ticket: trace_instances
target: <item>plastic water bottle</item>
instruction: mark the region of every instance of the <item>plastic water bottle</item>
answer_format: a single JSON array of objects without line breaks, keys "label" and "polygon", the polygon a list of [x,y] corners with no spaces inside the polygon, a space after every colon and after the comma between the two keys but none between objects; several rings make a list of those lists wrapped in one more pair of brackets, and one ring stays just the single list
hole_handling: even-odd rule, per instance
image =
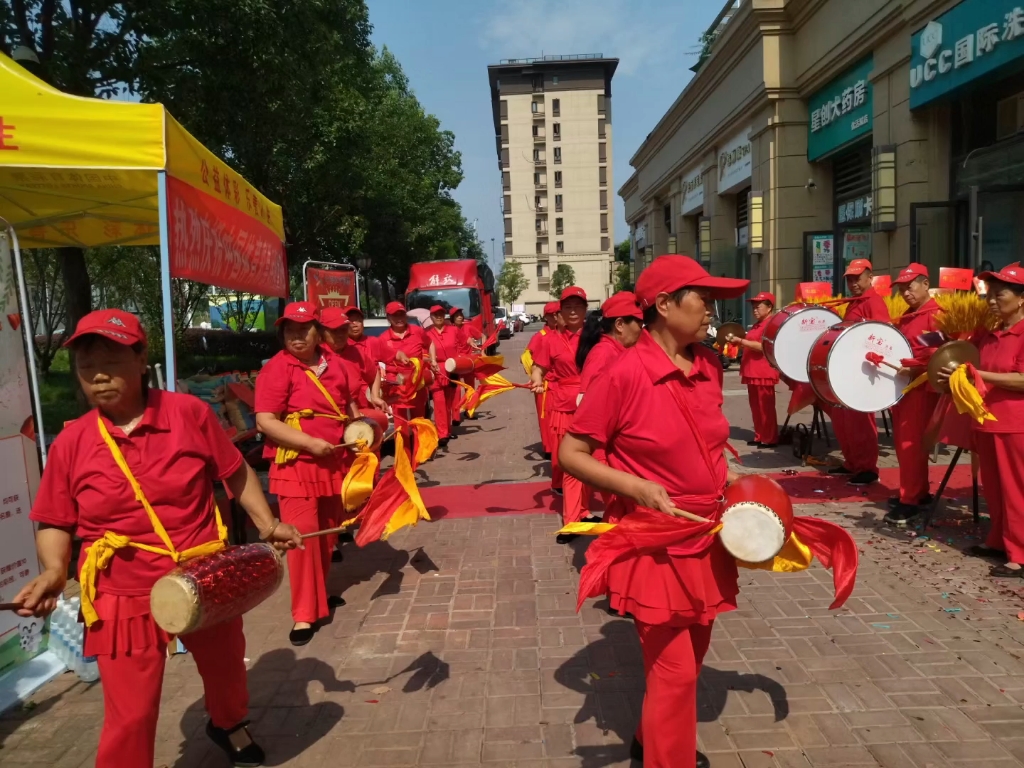
[{"label": "plastic water bottle", "polygon": [[78,674],[79,678],[84,682],[94,682],[100,678],[96,656],[91,656],[82,658],[82,663],[81,670]]}]

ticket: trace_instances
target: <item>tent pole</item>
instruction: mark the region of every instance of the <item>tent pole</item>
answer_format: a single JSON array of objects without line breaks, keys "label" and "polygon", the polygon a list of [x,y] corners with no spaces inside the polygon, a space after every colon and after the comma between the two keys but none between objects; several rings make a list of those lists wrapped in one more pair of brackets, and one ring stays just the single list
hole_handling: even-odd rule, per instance
[{"label": "tent pole", "polygon": [[47,452],[42,414],[42,409],[33,336],[34,330],[31,320],[26,282],[18,238],[14,227],[4,219],[0,217],[0,221],[6,226],[11,241],[18,284],[21,307],[22,325],[27,357],[33,403],[35,414],[35,425],[42,466],[46,468]]},{"label": "tent pole", "polygon": [[158,181],[159,232],[160,236],[160,264],[164,336],[166,389],[172,392],[176,390],[176,365],[174,343],[174,323],[172,303],[172,288],[170,263],[167,187],[167,178],[165,170],[157,173]]}]

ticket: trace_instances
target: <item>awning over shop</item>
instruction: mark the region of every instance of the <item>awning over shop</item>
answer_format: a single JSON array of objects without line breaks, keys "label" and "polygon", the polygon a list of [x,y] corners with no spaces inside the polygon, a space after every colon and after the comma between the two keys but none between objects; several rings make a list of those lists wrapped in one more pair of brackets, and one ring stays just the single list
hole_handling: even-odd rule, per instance
[{"label": "awning over shop", "polygon": [[288,296],[288,282],[282,211],[187,132],[161,105],[113,101],[71,96],[54,89],[0,53],[0,216],[15,227],[23,247],[154,245],[160,242],[159,174],[166,171],[167,221],[171,275],[234,289],[275,296]]}]

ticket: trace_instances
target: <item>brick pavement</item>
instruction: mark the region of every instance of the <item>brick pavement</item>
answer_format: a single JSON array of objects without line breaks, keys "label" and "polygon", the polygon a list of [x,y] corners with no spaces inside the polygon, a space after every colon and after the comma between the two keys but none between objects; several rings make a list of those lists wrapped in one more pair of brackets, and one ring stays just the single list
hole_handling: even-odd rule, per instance
[{"label": "brick pavement", "polygon": [[[350,601],[307,647],[293,650],[285,641],[289,625],[287,589],[246,617],[254,734],[267,748],[270,766],[497,766],[515,768],[600,768],[629,765],[626,751],[642,700],[642,666],[632,624],[609,616],[594,603],[575,614],[575,588],[586,542],[563,548],[552,541],[557,522],[551,515],[444,520],[399,533],[390,541],[349,553],[331,577]],[[842,611],[830,612],[831,575],[817,567],[799,575],[741,571],[741,609],[719,620],[701,680],[699,741],[716,768],[881,766],[888,768],[1024,765],[1024,622],[1017,620],[1020,595],[987,579],[985,563],[964,557],[957,549],[976,540],[960,503],[954,502],[928,539],[889,532],[878,524],[883,510],[866,504],[825,504],[800,508],[850,528],[863,552],[857,590]],[[91,767],[102,711],[100,689],[64,675],[35,695],[26,707],[0,718],[0,766]],[[448,454],[424,466],[424,482],[465,484],[536,477],[539,463],[530,446],[537,438],[528,394],[516,392],[498,398]],[[202,686],[189,656],[173,658],[168,666],[158,741],[158,765],[195,768],[226,765],[203,737]],[[725,406],[740,439],[750,422],[744,397],[729,395]],[[747,466],[794,464],[782,451],[746,457]],[[523,336],[502,345],[509,356],[521,349]],[[727,391],[740,390],[736,374],[727,375]]]}]

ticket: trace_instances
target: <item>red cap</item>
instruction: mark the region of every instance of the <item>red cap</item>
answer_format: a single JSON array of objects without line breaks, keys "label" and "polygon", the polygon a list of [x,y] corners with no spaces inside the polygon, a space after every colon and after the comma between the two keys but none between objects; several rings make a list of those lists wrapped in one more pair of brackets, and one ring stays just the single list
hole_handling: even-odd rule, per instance
[{"label": "red cap", "polygon": [[319,320],[321,325],[329,329],[335,330],[350,324],[350,320],[346,313],[342,308],[336,307],[325,307],[320,312]]},{"label": "red cap", "polygon": [[406,313],[406,308],[400,301],[392,301],[385,306],[385,315],[390,315],[402,313]]},{"label": "red cap", "polygon": [[445,314],[445,308],[441,305],[437,304],[430,307],[429,313],[432,315],[436,313]]},{"label": "red cap", "polygon": [[919,277],[929,278],[929,273],[927,268],[924,264],[918,263],[910,263],[907,267],[903,268],[893,281],[893,284],[898,284],[909,283]]},{"label": "red cap", "polygon": [[344,311],[346,316],[350,316],[354,314],[358,314],[362,318],[364,315],[363,311],[356,305],[348,305]]},{"label": "red cap", "polygon": [[1005,266],[1002,270],[997,272],[987,271],[980,274],[979,279],[987,281],[994,280],[1009,284],[1020,285],[1024,285],[1024,269],[1019,262]]},{"label": "red cap", "polygon": [[543,315],[550,315],[557,314],[560,310],[560,303],[553,301],[545,304],[543,310]]},{"label": "red cap", "polygon": [[640,307],[644,309],[654,305],[657,294],[670,293],[686,287],[710,289],[712,299],[727,299],[740,297],[749,285],[750,280],[721,277],[713,277],[696,261],[689,257],[680,255],[664,255],[656,258],[647,268],[642,271],[636,284],[635,291]]},{"label": "red cap", "polygon": [[287,320],[303,323],[307,322],[316,321],[320,318],[316,306],[310,302],[304,301],[299,301],[287,304],[283,314],[276,320],[275,325],[278,326]]},{"label": "red cap", "polygon": [[601,309],[602,316],[607,318],[632,317],[642,321],[643,315],[638,306],[635,294],[629,291],[620,291],[609,298],[602,304]]},{"label": "red cap", "polygon": [[117,309],[101,309],[89,313],[80,319],[73,335],[64,342],[63,346],[67,347],[76,340],[87,335],[101,335],[115,342],[128,346],[141,342],[146,344],[147,338],[145,332],[138,318],[133,314]]},{"label": "red cap", "polygon": [[776,300],[774,294],[767,292],[761,292],[747,300],[753,303],[757,303],[766,302],[770,304],[774,307],[776,303]]},{"label": "red cap", "polygon": [[570,298],[579,298],[586,302],[587,300],[586,293],[581,287],[573,285],[568,287],[563,290],[560,296],[560,302],[563,302]]},{"label": "red cap", "polygon": [[449,316],[453,318],[457,314],[462,313],[464,316],[464,313],[462,309],[456,306],[452,306],[449,312]]},{"label": "red cap", "polygon": [[874,271],[871,262],[867,259],[854,259],[849,265],[844,274],[844,276],[858,276],[867,271]]}]

